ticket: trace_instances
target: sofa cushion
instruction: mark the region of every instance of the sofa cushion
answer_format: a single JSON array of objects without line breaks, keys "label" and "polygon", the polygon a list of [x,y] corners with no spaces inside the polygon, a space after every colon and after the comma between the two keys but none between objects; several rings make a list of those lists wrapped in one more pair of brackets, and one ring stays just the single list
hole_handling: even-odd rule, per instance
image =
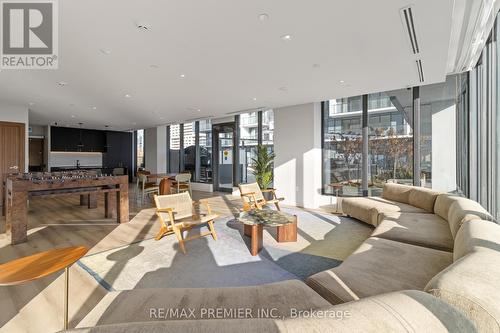
[{"label": "sofa cushion", "polygon": [[453,250],[453,238],[451,234],[448,222],[434,214],[422,213],[413,213],[387,212],[381,214],[381,221],[373,233],[372,236],[393,240],[410,244],[416,245],[452,252]]},{"label": "sofa cushion", "polygon": [[416,186],[411,189],[409,196],[409,204],[413,206],[421,208],[427,211],[427,212],[434,213],[434,208],[435,202],[437,197],[440,193],[427,188],[421,187],[416,187]]},{"label": "sofa cushion", "polygon": [[483,248],[488,248],[500,252],[500,227],[498,224],[482,220],[471,220],[463,224],[456,236],[454,244],[454,260],[457,260],[471,252]]},{"label": "sofa cushion", "polygon": [[383,189],[382,196],[385,199],[399,202],[409,204],[409,198],[411,190],[414,187],[412,186],[405,185],[393,183],[384,183]]},{"label": "sofa cushion", "polygon": [[480,332],[500,332],[500,253],[494,250],[486,249],[482,249],[470,253],[455,262],[432,279],[426,287],[425,290],[435,296],[440,298],[461,311],[471,320],[475,323]]},{"label": "sofa cushion", "polygon": [[[257,286],[218,288],[165,288],[139,289],[111,292],[106,295],[100,302],[77,326],[80,327],[141,321],[162,320],[203,319],[202,308],[217,308],[232,309],[239,308],[251,309],[252,315],[256,316],[259,309],[275,309],[277,316],[288,316],[291,308],[299,310],[314,309],[331,305],[300,280],[290,280]],[[185,317],[180,315],[183,309],[189,315],[189,309],[195,309],[195,317]],[[158,312],[151,314],[149,309],[161,309],[165,309],[165,316],[158,316]],[[175,311],[169,313],[169,308]]]},{"label": "sofa cushion", "polygon": [[446,267],[452,263],[452,253],[374,237],[370,237],[350,256],[339,266],[313,275],[307,279],[306,283],[332,304],[342,303],[388,292],[410,289],[423,290],[429,280]]},{"label": "sofa cushion", "polygon": [[434,207],[434,213],[436,214],[447,221],[448,221],[448,214],[451,204],[462,197],[452,194],[442,193],[444,194],[439,194],[436,199]]},{"label": "sofa cushion", "polygon": [[69,330],[65,332],[93,332],[108,333],[129,332],[133,333],[146,332],[201,332],[214,333],[237,332],[276,332],[300,333],[305,332],[384,332],[390,333],[403,332],[425,332],[446,333],[450,332],[463,333],[476,332],[473,324],[458,311],[436,298],[422,292],[409,290],[401,292],[386,294],[372,297],[359,301],[333,306],[317,311],[296,312],[293,318],[280,319],[275,317],[270,313],[259,318],[245,319],[225,319],[164,321],[131,323]]},{"label": "sofa cushion", "polygon": [[453,237],[455,237],[462,224],[467,221],[479,219],[480,220],[493,220],[493,217],[478,203],[469,199],[465,198],[459,198],[452,203],[449,209],[448,216],[448,220]]},{"label": "sofa cushion", "polygon": [[464,223],[456,235],[454,253],[455,262],[437,275],[430,281],[425,290],[437,297],[441,298],[464,313],[470,319],[475,323],[480,332],[500,332],[500,226],[493,222],[478,220],[471,220]]},{"label": "sofa cushion", "polygon": [[378,197],[356,197],[354,198],[342,198],[341,205],[343,213],[369,224],[377,226],[379,222],[379,214],[385,212],[400,212],[423,213],[428,213],[423,209],[404,203],[393,201]]}]

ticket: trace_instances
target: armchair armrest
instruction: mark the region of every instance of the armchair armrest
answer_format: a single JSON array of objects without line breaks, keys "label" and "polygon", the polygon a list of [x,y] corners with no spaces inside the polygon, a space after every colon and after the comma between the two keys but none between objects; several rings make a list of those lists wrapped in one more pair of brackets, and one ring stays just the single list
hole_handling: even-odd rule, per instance
[{"label": "armchair armrest", "polygon": [[194,201],[193,200],[193,205],[201,205],[201,204],[205,205],[208,214],[212,214],[212,212],[208,199],[200,199],[198,202]]},{"label": "armchair armrest", "polygon": [[160,213],[158,212],[162,212],[167,213],[175,211],[171,208],[158,208],[157,207],[156,212]]}]

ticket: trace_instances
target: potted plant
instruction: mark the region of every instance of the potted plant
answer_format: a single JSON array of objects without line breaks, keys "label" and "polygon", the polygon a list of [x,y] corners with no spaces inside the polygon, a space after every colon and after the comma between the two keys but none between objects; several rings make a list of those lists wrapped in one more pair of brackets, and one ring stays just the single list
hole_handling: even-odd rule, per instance
[{"label": "potted plant", "polygon": [[256,157],[251,159],[252,163],[251,165],[252,173],[255,177],[258,184],[261,189],[267,189],[271,184],[273,180],[273,161],[275,157],[274,153],[268,150],[268,148],[262,145],[258,145],[257,148]]}]

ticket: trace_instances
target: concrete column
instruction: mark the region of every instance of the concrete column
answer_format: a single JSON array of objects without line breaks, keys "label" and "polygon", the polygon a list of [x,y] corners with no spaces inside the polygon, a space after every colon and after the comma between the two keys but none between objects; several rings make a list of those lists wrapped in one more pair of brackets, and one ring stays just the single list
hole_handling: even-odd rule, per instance
[{"label": "concrete column", "polygon": [[145,161],[145,168],[153,173],[165,173],[167,170],[167,151],[166,130],[166,126],[158,126],[160,127],[149,128],[144,130],[144,139]]}]

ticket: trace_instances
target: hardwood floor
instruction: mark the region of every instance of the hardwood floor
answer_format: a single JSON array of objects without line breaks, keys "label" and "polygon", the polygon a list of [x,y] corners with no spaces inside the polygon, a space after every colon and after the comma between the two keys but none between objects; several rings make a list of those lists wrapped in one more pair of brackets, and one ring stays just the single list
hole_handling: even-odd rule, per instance
[{"label": "hardwood floor", "polygon": [[[135,185],[130,186],[130,223],[117,224],[114,219],[104,219],[104,197],[100,195],[98,209],[89,209],[79,206],[79,197],[49,198],[33,198],[29,206],[28,242],[16,245],[10,245],[10,239],[4,234],[0,234],[0,263],[38,252],[59,247],[84,245],[90,248],[89,254],[96,253],[146,239],[153,238],[158,231],[159,225],[154,215],[154,210],[152,202],[141,203],[135,191]],[[0,332],[54,332],[62,329],[63,321],[63,272],[19,286],[0,287]],[[70,299],[69,308],[70,327],[74,327],[102,298],[107,291],[93,278],[78,265],[73,265],[70,270]],[[241,198],[223,193],[193,192],[193,200],[208,198],[213,211],[222,216],[237,213],[241,206]]]}]

